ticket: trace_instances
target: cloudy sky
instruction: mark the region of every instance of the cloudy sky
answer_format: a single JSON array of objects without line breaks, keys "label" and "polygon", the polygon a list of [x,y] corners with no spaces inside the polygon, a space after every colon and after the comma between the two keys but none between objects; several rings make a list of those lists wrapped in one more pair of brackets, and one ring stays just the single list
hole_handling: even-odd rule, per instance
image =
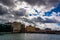
[{"label": "cloudy sky", "polygon": [[18,22],[24,23],[26,25],[35,25],[35,26],[43,29],[49,27],[47,28],[51,28],[55,30],[55,29],[59,30],[60,28],[60,0],[0,0],[0,23],[11,22],[17,21]]}]

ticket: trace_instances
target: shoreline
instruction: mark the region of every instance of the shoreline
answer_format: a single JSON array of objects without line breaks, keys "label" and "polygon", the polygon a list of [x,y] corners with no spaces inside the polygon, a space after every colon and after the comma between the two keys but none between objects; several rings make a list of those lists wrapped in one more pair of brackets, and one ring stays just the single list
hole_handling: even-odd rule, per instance
[{"label": "shoreline", "polygon": [[0,35],[9,34],[16,34],[25,33],[36,34],[53,34],[60,35],[60,33],[45,33],[39,32],[41,33],[35,32],[0,32]]}]

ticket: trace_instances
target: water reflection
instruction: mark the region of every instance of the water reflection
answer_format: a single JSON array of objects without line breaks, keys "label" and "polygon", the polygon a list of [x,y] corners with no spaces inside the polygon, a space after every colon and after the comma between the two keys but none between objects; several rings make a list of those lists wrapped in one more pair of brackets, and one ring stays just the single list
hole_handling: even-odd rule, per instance
[{"label": "water reflection", "polygon": [[51,34],[35,34],[25,33],[22,33],[18,34],[12,34],[0,35],[0,40],[60,40],[60,35],[57,35],[53,34],[55,35]]}]

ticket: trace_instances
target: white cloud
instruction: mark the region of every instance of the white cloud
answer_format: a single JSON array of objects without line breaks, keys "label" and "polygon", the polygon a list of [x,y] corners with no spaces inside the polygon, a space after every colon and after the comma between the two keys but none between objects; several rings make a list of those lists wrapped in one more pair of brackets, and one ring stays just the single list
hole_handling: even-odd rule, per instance
[{"label": "white cloud", "polygon": [[[46,25],[50,27],[53,29],[55,29],[55,27],[59,27],[55,24],[44,24],[39,22],[35,22],[34,19],[32,22],[32,19],[39,17],[40,17],[45,20],[45,18],[54,19],[52,20],[57,19],[55,20],[60,21],[59,17],[60,19],[59,15],[58,17],[56,17],[56,13],[54,11],[51,17],[46,17],[48,16],[43,17],[44,13],[51,10],[55,8],[54,6],[49,4],[45,5],[40,4],[40,6],[35,5],[33,6],[27,3],[28,2],[21,1],[23,2],[16,0],[14,0],[14,2],[15,6],[11,7],[4,5],[1,3],[0,2],[0,6],[2,6],[4,10],[5,7],[8,11],[7,10],[8,14],[2,15],[1,14],[0,19],[4,20],[8,22],[9,21],[10,22],[14,22],[15,21],[24,23],[26,25],[35,25],[40,28],[43,29],[44,29]],[[22,10],[20,10],[22,8],[26,10],[26,13],[24,13],[24,16],[21,16],[15,15],[17,10],[18,12]],[[38,16],[29,16],[30,12],[32,14],[37,13],[33,10],[35,9],[38,10],[39,14]],[[32,23],[29,22],[24,20],[25,19],[30,20]],[[59,12],[58,14],[60,14]],[[46,1],[45,0],[45,2],[46,2]],[[23,12],[24,11],[22,11],[22,12]],[[21,20],[21,18],[22,18],[22,19]],[[40,26],[40,24],[41,24],[41,25]],[[42,26],[42,27],[41,28],[41,26]],[[52,27],[52,26],[53,26],[54,27]]]},{"label": "white cloud", "polygon": [[57,23],[46,23],[47,27],[47,28],[51,28],[53,30],[60,30],[60,26],[57,25]]}]

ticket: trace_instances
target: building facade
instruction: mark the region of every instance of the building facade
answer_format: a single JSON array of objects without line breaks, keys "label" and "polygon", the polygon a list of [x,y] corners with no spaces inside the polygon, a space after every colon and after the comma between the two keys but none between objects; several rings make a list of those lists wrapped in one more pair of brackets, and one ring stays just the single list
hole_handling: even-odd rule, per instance
[{"label": "building facade", "polygon": [[13,22],[13,24],[12,22],[13,32],[20,32],[21,28],[21,23],[17,22]]},{"label": "building facade", "polygon": [[35,32],[35,27],[33,27],[30,25],[28,26],[24,29],[28,32]]}]

